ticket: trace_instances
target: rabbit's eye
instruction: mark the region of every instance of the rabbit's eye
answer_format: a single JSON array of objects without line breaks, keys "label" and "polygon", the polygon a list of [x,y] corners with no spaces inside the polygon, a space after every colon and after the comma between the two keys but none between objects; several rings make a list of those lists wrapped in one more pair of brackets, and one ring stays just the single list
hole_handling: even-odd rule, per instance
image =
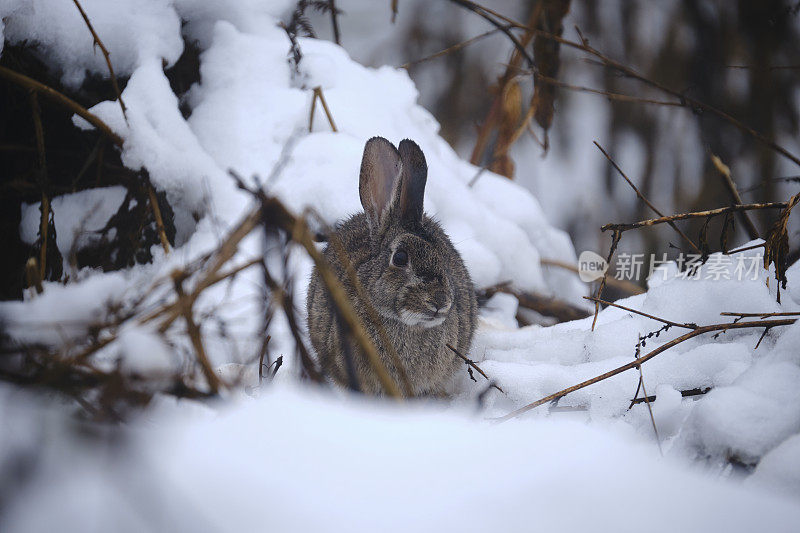
[{"label": "rabbit's eye", "polygon": [[402,249],[397,249],[392,258],[392,264],[398,267],[405,267],[408,263],[408,255],[406,251]]}]

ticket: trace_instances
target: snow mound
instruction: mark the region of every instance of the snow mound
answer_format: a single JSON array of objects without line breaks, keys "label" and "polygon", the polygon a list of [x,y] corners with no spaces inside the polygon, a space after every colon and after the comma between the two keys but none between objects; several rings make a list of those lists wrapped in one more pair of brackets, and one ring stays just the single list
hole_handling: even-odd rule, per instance
[{"label": "snow mound", "polygon": [[[77,88],[83,82],[87,73],[106,77],[108,68],[100,51],[93,46],[93,38],[74,3],[57,0],[4,0],[0,5],[0,15],[5,25],[3,37],[12,44],[27,42],[35,45],[42,59],[54,70],[61,73],[63,84]],[[110,54],[115,72],[118,76],[130,75],[147,58],[155,58],[169,65],[176,61],[183,50],[183,41],[180,35],[180,20],[168,0],[119,0],[108,2],[104,0],[81,0],[81,5]]]}]

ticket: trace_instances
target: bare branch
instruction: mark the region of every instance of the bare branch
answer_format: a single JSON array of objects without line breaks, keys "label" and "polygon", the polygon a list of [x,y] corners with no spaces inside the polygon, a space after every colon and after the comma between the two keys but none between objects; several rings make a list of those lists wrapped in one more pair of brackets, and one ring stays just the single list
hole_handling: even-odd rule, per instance
[{"label": "bare branch", "polygon": [[437,52],[419,59],[405,63],[398,68],[408,69],[411,67],[436,58],[444,56],[462,49],[489,36],[493,35],[501,31],[498,27],[471,38],[453,45]]},{"label": "bare branch", "polygon": [[513,289],[509,283],[501,283],[481,290],[480,294],[488,298],[498,292],[513,295],[518,301],[520,306],[536,311],[542,315],[556,318],[560,322],[564,322],[581,319],[591,315],[586,309],[576,306],[553,297],[540,295],[535,293]]},{"label": "bare branch", "polygon": [[[712,216],[744,210],[775,209],[783,209],[788,206],[788,202],[771,202],[767,203],[759,203],[738,205],[697,212],[678,214],[627,224],[607,224],[601,227],[602,231],[612,230],[617,231],[627,231],[633,229],[665,223],[671,224],[675,221],[696,218],[705,218]],[[753,247],[763,247],[760,244]]]},{"label": "bare branch", "polygon": [[192,312],[192,302],[185,294],[182,287],[183,277],[181,273],[177,272],[173,274],[174,288],[178,297],[178,305],[186,322],[187,331],[195,351],[197,359],[205,376],[212,394],[216,394],[222,386],[222,382],[214,371],[209,360],[203,344],[200,329],[193,317]]},{"label": "bare branch", "polygon": [[609,378],[626,371],[637,367],[661,353],[678,344],[687,340],[706,333],[716,331],[725,331],[733,329],[739,329],[783,326],[795,323],[797,319],[784,319],[780,320],[774,320],[717,324],[700,327],[666,343],[627,364],[623,365],[605,373],[552,394],[516,410],[495,420],[502,422],[519,416],[532,409],[562,397],[568,394]]},{"label": "bare branch", "polygon": [[698,328],[697,324],[691,323],[678,323],[652,315],[612,302],[593,297],[588,297],[584,296],[583,298],[596,303],[600,303],[627,311],[671,326],[693,330]]},{"label": "bare branch", "polygon": [[504,390],[500,386],[493,382],[477,364],[473,361],[462,354],[455,348],[451,344],[447,343],[446,345],[454,354],[460,358],[469,366],[473,368],[481,374],[486,380],[491,382],[491,387],[493,387],[505,394]]},{"label": "bare branch", "polygon": [[169,242],[167,237],[161,212],[153,186],[147,182],[146,187],[149,200],[154,217],[157,231],[160,241],[165,253],[169,254],[170,250]]},{"label": "bare branch", "polygon": [[0,76],[18,85],[31,90],[57,103],[83,118],[107,136],[116,145],[121,147],[124,142],[122,138],[110,129],[111,128],[95,115],[76,102],[57,91],[29,77],[2,66],[0,66]]},{"label": "bare branch", "polygon": [[321,103],[327,118],[333,132],[337,132],[338,131],[329,108],[323,94],[321,87],[315,87],[313,90],[312,104],[310,114],[308,131],[311,133],[317,98]]},{"label": "bare branch", "polygon": [[[730,195],[733,202],[732,205],[740,205],[743,203],[736,186],[732,178],[730,169],[716,154],[711,154],[711,159],[714,166],[722,178],[724,186]],[[753,222],[746,211],[740,211],[738,212],[751,240],[760,238],[759,233]]]},{"label": "bare branch", "polygon": [[104,45],[102,41],[94,29],[87,15],[78,0],[73,0],[90,32],[92,35],[94,41],[94,45],[98,46],[103,54],[108,68],[113,88],[116,94],[124,117],[127,123],[127,119],[126,107],[122,98],[114,70],[110,60],[110,54]]}]

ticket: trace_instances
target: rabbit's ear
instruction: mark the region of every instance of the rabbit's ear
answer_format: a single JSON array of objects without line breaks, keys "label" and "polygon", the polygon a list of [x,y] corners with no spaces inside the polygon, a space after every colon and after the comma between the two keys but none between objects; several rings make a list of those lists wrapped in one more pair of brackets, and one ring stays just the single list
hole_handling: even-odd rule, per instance
[{"label": "rabbit's ear", "polygon": [[400,182],[401,166],[401,161],[399,153],[392,143],[381,137],[373,137],[366,142],[360,170],[359,192],[361,202],[368,219],[370,229],[373,233],[383,224],[396,195],[396,191]]},{"label": "rabbit's ear", "polygon": [[414,142],[405,138],[399,145],[399,152],[402,164],[401,183],[397,205],[401,221],[408,225],[416,225],[422,222],[424,193],[427,177],[427,165],[425,157],[419,146]]}]

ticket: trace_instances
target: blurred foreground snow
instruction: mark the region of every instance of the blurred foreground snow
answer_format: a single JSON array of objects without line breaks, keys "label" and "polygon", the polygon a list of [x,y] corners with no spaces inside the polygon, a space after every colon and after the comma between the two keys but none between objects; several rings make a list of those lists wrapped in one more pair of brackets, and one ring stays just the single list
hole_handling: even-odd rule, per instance
[{"label": "blurred foreground snow", "polygon": [[794,531],[800,512],[796,501],[722,483],[688,471],[684,465],[659,457],[657,451],[618,429],[602,429],[567,420],[510,423],[497,426],[478,424],[460,408],[446,413],[438,406],[418,405],[403,408],[278,387],[259,398],[221,407],[219,411],[188,409],[164,398],[145,419],[114,435],[68,422],[47,411],[18,410],[9,403],[31,402],[22,395],[4,392],[3,428],[29,426],[28,442],[13,433],[3,444],[8,457],[38,462],[38,477],[14,498],[4,517],[4,531],[399,531],[523,531],[540,530],[677,531]]}]

